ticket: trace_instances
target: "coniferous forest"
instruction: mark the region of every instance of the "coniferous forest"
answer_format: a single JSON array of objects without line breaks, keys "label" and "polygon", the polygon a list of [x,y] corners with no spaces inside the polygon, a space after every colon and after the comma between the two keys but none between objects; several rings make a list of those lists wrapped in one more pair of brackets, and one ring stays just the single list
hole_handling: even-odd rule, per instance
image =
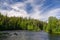
[{"label": "coniferous forest", "polygon": [[6,15],[7,16],[3,16],[0,12],[0,31],[11,30],[24,30],[35,31],[39,31],[43,30],[47,32],[54,33],[60,33],[60,19],[56,19],[58,18],[52,16],[48,18],[48,22],[41,21],[36,19],[29,18],[17,17],[13,16],[15,17],[9,17]]}]

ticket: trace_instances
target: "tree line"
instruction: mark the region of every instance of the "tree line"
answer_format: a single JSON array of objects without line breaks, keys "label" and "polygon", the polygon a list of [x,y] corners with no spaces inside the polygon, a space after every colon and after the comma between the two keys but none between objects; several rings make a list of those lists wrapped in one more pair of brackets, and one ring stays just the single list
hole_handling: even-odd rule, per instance
[{"label": "tree line", "polygon": [[6,15],[7,16],[3,16],[0,12],[0,31],[3,30],[24,30],[37,31],[43,30],[47,32],[48,32],[52,33],[50,32],[59,33],[60,31],[60,19],[58,19],[55,17],[51,16],[48,18],[48,22],[44,22],[36,19],[29,18],[17,17],[9,17]]},{"label": "tree line", "polygon": [[3,16],[0,12],[0,30],[27,30],[36,31],[44,29],[43,28],[43,22],[38,20],[29,18],[17,17],[9,17],[6,15],[7,16]]}]

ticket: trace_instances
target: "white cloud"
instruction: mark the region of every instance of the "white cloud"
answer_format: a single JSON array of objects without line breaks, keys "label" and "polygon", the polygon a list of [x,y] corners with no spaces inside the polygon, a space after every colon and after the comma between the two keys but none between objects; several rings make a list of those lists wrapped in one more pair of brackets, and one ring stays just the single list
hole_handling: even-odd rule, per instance
[{"label": "white cloud", "polygon": [[[9,10],[3,10],[4,13],[8,13],[8,16],[18,16],[29,17],[30,15],[31,18],[40,19],[40,14],[39,16],[40,12],[39,8],[41,5],[38,6],[33,3],[36,1],[32,0],[29,0],[23,3],[21,2],[14,3],[16,4],[9,5],[8,3],[3,3],[11,7],[13,9],[8,11]],[[26,3],[31,3],[32,6],[34,11],[30,14],[28,14],[24,8],[25,8]],[[16,12],[16,10],[17,10],[17,11]]]},{"label": "white cloud", "polygon": [[28,15],[24,10],[20,10],[20,12],[17,12],[13,10],[9,11],[5,10],[0,10],[3,15],[6,15],[10,17],[12,16],[21,17],[19,16],[24,17],[28,17]]},{"label": "white cloud", "polygon": [[53,16],[59,18],[60,16],[56,16],[59,15],[60,11],[60,8],[55,8],[57,9],[53,9],[48,11],[43,15],[40,15],[43,17],[40,19],[47,20],[48,20],[48,17]]},{"label": "white cloud", "polygon": [[12,8],[17,10],[24,9],[25,4],[23,3],[19,3],[19,2],[10,6],[12,7]]},{"label": "white cloud", "polygon": [[[44,4],[44,1],[46,0],[40,0],[43,2],[39,5],[37,5],[35,4],[36,0],[27,0],[29,1],[22,2],[18,2],[14,4],[9,5],[9,4],[5,2],[4,5],[10,6],[12,9],[13,10],[0,10],[0,13],[1,11],[3,15],[6,15],[6,12],[9,17],[12,16],[16,16],[17,18],[17,16],[21,17],[19,16],[24,17],[30,17],[36,19],[43,20],[43,21],[47,20],[49,16],[56,16],[58,19],[57,14],[60,14],[57,12],[60,12],[60,8],[54,9],[52,9],[46,12],[43,13],[45,14],[43,14],[41,9]],[[30,14],[29,15],[25,9],[25,5],[28,3],[32,3],[31,4],[33,8],[33,12]],[[44,8],[45,10],[48,6],[45,8]]]},{"label": "white cloud", "polygon": [[40,10],[43,5],[45,0],[41,0],[41,4],[38,5],[34,4],[38,1],[36,0],[29,0],[24,3],[31,3],[31,4],[33,8],[33,12],[30,14],[29,15],[31,18],[38,19],[40,20],[42,16],[41,13],[43,11]]},{"label": "white cloud", "polygon": [[[0,9],[0,12],[4,15],[8,14],[6,15],[10,17],[12,16],[21,17],[19,16],[24,17],[25,17],[29,16],[25,10],[24,11],[24,6],[25,4],[21,2],[18,2],[14,4],[9,5],[7,2],[7,1],[3,3],[3,4],[8,6],[12,8],[12,10],[4,10]],[[1,4],[1,6],[2,6],[2,5]]]}]

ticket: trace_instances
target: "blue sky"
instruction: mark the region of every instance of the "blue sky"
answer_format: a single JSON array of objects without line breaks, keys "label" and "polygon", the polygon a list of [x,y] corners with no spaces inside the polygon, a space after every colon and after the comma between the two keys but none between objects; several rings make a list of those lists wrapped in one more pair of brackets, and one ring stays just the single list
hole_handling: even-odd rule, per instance
[{"label": "blue sky", "polygon": [[49,16],[54,16],[58,18],[60,18],[60,0],[0,0],[0,11],[3,15],[7,15],[6,14],[10,17],[12,16],[21,17],[19,16],[23,17],[27,17],[27,18],[31,17],[32,18],[41,20],[46,21],[47,20]]}]

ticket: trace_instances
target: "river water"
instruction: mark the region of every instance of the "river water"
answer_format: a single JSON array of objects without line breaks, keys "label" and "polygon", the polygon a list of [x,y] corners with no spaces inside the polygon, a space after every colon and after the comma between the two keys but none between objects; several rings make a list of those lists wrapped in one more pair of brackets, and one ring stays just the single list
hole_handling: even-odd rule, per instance
[{"label": "river water", "polygon": [[60,40],[60,35],[51,35],[46,32],[43,31],[37,32],[25,31],[0,31],[1,33],[5,33],[1,35],[0,33],[0,40]]}]

